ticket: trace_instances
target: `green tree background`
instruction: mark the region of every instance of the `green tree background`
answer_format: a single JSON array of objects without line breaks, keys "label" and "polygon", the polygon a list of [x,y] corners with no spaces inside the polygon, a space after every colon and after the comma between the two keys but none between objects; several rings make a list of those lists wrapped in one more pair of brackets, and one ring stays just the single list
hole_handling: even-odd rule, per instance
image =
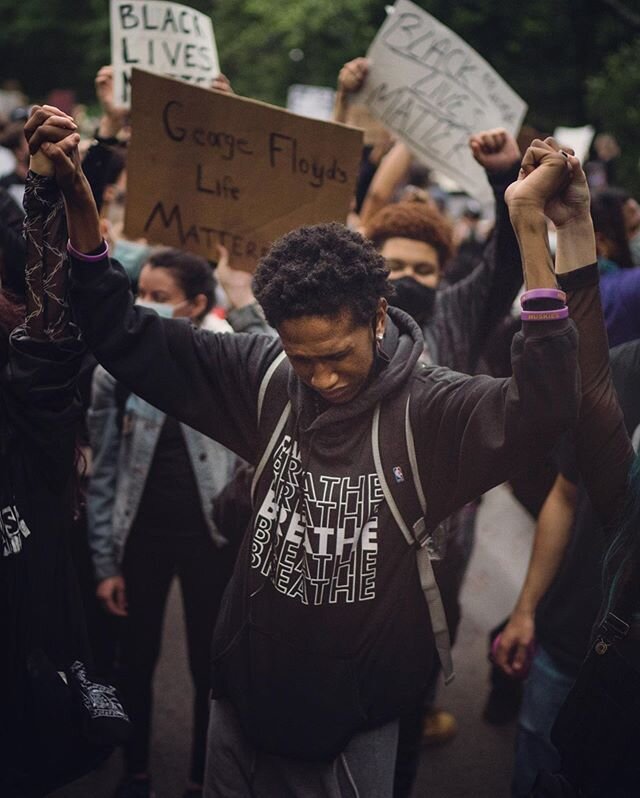
[{"label": "green tree background", "polygon": [[[443,21],[477,49],[530,105],[527,122],[545,133],[560,125],[579,125],[590,122],[617,135],[623,148],[624,168],[620,170],[620,181],[640,192],[640,138],[636,135],[640,114],[640,16],[636,0],[539,0],[535,3],[510,3],[491,0],[418,0],[418,4]],[[239,93],[281,105],[292,82],[334,86],[338,69],[348,59],[364,53],[385,16],[384,0],[244,0],[191,0],[190,5],[212,15],[223,69]],[[93,101],[93,78],[98,68],[109,60],[108,0],[0,0],[0,80],[17,77],[30,97],[41,101],[52,88],[75,88],[81,101]],[[304,57],[296,62],[289,56],[292,50],[300,50]]]}]

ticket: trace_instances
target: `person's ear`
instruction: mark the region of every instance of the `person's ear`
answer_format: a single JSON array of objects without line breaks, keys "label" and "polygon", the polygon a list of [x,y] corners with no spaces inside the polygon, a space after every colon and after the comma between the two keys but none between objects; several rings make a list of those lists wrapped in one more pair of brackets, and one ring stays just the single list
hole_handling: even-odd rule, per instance
[{"label": "person's ear", "polygon": [[204,315],[207,305],[207,297],[203,294],[199,294],[191,300],[190,299],[191,304],[189,316],[193,319],[200,319]]},{"label": "person's ear", "polygon": [[388,301],[384,298],[380,298],[376,312],[376,316],[375,331],[376,339],[381,340],[384,335],[386,324]]}]

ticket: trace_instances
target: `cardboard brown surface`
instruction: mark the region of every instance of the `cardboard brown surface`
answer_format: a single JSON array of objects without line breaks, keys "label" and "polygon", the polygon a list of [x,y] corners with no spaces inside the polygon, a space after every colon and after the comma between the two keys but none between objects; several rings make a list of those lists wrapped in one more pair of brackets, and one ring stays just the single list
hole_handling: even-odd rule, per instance
[{"label": "cardboard brown surface", "polygon": [[128,182],[125,233],[130,238],[144,237],[149,241],[187,249],[214,261],[218,259],[217,244],[223,244],[230,251],[232,267],[251,269],[276,238],[301,225],[345,220],[356,182],[362,145],[362,132],[342,125],[302,118],[274,106],[185,84],[179,81],[133,69],[132,136],[128,159]]}]

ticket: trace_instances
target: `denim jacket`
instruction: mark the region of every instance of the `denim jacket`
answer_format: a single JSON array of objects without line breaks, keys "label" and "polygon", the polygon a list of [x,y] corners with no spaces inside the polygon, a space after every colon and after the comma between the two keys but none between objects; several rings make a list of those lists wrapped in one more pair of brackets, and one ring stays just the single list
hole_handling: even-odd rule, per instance
[{"label": "denim jacket", "polygon": [[[157,443],[165,417],[163,413],[133,394],[128,397],[122,426],[119,422],[114,378],[99,366],[93,377],[92,406],[88,413],[88,423],[93,455],[93,468],[87,496],[88,534],[95,574],[97,581],[119,574],[126,541],[139,507]],[[203,514],[215,543],[221,547],[228,542],[212,521],[213,501],[233,475],[241,460],[226,448],[186,425],[181,424],[202,503]],[[228,311],[227,318],[234,332],[276,334],[267,324],[259,306],[256,303]],[[121,434],[121,425],[127,434]]]},{"label": "denim jacket", "polygon": [[[88,423],[93,453],[93,471],[87,495],[88,536],[97,581],[119,574],[126,541],[140,504],[158,440],[166,415],[132,393],[126,400],[123,420],[119,422],[115,379],[99,366],[94,373],[91,408],[88,414]],[[240,461],[237,456],[221,445],[186,425],[181,425],[202,505],[203,515],[213,539],[218,546],[226,545],[227,540],[212,520],[213,501],[231,478]]]}]

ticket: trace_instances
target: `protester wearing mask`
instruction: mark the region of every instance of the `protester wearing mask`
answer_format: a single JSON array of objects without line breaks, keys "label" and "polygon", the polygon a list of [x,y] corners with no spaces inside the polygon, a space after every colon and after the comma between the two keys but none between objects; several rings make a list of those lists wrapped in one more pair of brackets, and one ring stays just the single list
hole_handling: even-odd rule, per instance
[{"label": "protester wearing mask", "polygon": [[[107,612],[125,617],[122,653],[124,698],[133,723],[133,735],[125,750],[127,774],[117,792],[119,798],[145,798],[153,794],[148,768],[153,674],[159,653],[165,604],[173,576],[179,577],[184,601],[190,667],[195,689],[192,755],[187,796],[200,796],[203,781],[208,717],[209,649],[219,603],[233,564],[233,547],[212,519],[214,500],[231,478],[239,461],[229,450],[134,396],[99,366],[95,374],[89,424],[94,454],[94,470],[88,494],[89,536],[97,582],[97,595]],[[211,266],[200,257],[174,249],[156,249],[140,272],[137,305],[149,308],[165,318],[179,318],[200,326],[213,305],[215,285]],[[261,330],[266,324],[252,311],[250,295],[243,300],[244,307],[229,313],[241,330],[256,322]]]},{"label": "protester wearing mask", "polygon": [[[444,366],[466,373],[473,373],[488,337],[509,310],[522,282],[520,254],[504,199],[505,187],[518,176],[519,152],[514,138],[501,130],[479,133],[469,141],[476,160],[485,168],[494,190],[497,223],[479,262],[469,276],[452,286],[440,287],[444,270],[453,253],[451,224],[433,205],[409,202],[388,205],[375,215],[364,231],[385,259],[390,270],[389,277],[395,291],[389,302],[409,313],[421,327],[425,343],[423,361]],[[443,530],[434,565],[446,610],[451,634],[454,640],[460,618],[459,595],[472,548],[476,509],[475,503],[457,513]],[[405,746],[407,750],[406,773],[400,774],[396,792],[397,798],[408,794],[417,766],[417,739],[421,725],[425,744],[438,744],[450,739],[456,734],[456,722],[451,714],[433,707],[438,674],[435,670],[426,700],[428,710],[424,718],[410,718],[401,727],[401,745],[398,768],[405,769]],[[409,765],[409,749],[414,751]]]}]

